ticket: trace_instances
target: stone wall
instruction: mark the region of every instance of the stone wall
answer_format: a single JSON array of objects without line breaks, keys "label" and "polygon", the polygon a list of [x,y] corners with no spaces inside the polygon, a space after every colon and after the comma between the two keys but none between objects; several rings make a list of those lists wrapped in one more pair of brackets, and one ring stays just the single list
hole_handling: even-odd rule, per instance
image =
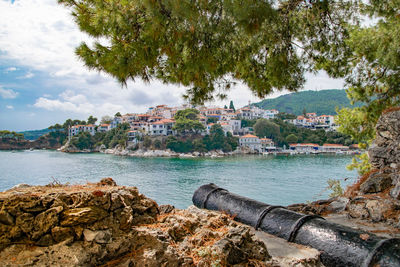
[{"label": "stone wall", "polygon": [[381,221],[400,228],[399,218],[400,220],[400,124],[400,110],[396,108],[383,113],[376,125],[376,137],[369,149],[368,153],[373,170],[368,175],[364,176],[358,188],[356,186],[356,196],[352,196],[347,207],[349,215],[355,218],[361,218],[371,220],[375,222]]},{"label": "stone wall", "polygon": [[368,152],[372,166],[377,171],[370,176],[360,187],[360,190],[365,193],[376,193],[381,192],[390,188],[390,196],[395,199],[400,199],[400,110],[395,110],[384,113],[379,120],[376,127],[376,138],[373,143]]},{"label": "stone wall", "polygon": [[108,243],[111,238],[117,236],[134,225],[154,222],[158,211],[157,204],[152,200],[140,194],[136,187],[117,187],[112,179],[103,179],[101,183],[71,186],[61,186],[55,184],[47,186],[33,186],[21,185],[8,191],[0,193],[0,249],[13,244],[30,244],[40,246],[49,246],[70,239],[74,241],[81,240],[94,241],[98,243]]}]

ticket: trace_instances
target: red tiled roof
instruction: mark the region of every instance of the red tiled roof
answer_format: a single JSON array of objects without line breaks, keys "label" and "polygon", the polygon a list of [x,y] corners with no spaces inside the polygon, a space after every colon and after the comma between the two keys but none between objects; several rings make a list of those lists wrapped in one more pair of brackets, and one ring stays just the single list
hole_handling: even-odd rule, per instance
[{"label": "red tiled roof", "polygon": [[259,138],[256,136],[251,134],[247,134],[241,137],[239,138]]}]

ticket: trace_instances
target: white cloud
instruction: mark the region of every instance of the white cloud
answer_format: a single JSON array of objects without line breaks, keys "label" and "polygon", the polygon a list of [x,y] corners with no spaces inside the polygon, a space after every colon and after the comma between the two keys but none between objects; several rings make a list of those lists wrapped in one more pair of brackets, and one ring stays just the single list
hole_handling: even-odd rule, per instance
[{"label": "white cloud", "polygon": [[19,70],[15,67],[10,67],[8,68],[3,72],[7,73]]},{"label": "white cloud", "polygon": [[6,108],[9,109],[13,109],[15,108],[11,105],[6,105]]},{"label": "white cloud", "polygon": [[17,78],[19,79],[29,79],[34,77],[35,75],[30,71],[28,72],[23,76],[19,77]]},{"label": "white cloud", "polygon": [[4,89],[1,85],[0,87],[0,96],[4,99],[13,99],[17,97],[19,93],[14,91],[11,89]]}]

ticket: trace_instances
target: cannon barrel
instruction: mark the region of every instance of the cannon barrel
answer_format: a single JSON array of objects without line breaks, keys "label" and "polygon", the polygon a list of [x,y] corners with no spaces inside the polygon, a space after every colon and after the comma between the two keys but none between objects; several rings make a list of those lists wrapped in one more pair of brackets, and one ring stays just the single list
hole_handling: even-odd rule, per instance
[{"label": "cannon barrel", "polygon": [[385,239],[370,233],[327,221],[322,217],[314,215],[305,215],[292,211],[280,206],[274,206],[231,193],[224,189],[219,187],[214,184],[208,184],[200,187],[195,191],[192,200],[197,207],[212,210],[223,211],[235,216],[235,220],[251,226],[292,242],[312,247],[320,251],[322,263],[326,266],[355,266],[368,267],[376,266],[385,267],[400,266],[400,239],[393,238],[389,239]]}]

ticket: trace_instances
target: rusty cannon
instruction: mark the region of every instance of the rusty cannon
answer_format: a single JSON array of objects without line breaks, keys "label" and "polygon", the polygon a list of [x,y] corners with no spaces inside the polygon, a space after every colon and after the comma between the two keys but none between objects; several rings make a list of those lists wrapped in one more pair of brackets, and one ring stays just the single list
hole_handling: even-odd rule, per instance
[{"label": "rusty cannon", "polygon": [[338,224],[330,222],[319,216],[313,215],[306,215],[291,211],[283,207],[270,205],[235,194],[228,191],[213,184],[207,184],[198,188],[194,193],[192,200],[197,207],[212,210],[223,211],[235,216],[235,220],[284,239],[288,241],[312,247],[320,251],[322,263],[326,266],[349,266],[372,267],[372,266],[389,267],[400,267],[400,239],[395,238],[385,239],[364,231],[358,230]]}]

